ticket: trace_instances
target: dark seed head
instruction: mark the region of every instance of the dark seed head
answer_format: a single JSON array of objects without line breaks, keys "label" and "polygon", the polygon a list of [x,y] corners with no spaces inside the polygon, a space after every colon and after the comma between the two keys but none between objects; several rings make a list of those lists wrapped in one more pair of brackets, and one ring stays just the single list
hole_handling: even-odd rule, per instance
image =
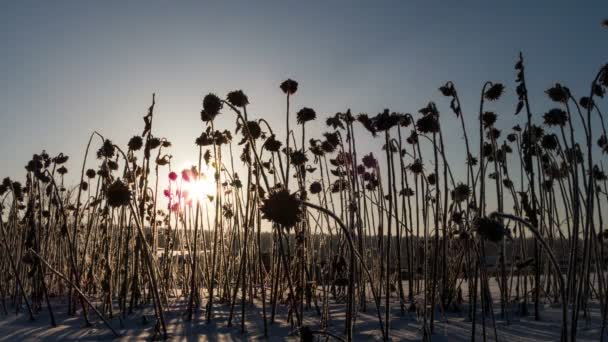
[{"label": "dark seed head", "polygon": [[124,206],[129,204],[130,200],[131,193],[128,186],[119,179],[109,185],[106,191],[107,201],[109,205],[113,207],[117,207]]},{"label": "dark seed head", "polygon": [[204,97],[203,102],[203,109],[201,112],[201,120],[205,122],[213,120],[222,108],[223,105],[219,97],[214,94],[210,93]]},{"label": "dark seed head", "polygon": [[282,189],[271,193],[266,200],[265,198],[260,209],[264,218],[287,229],[294,227],[301,219],[302,211],[300,202],[294,194],[290,194],[287,190]]},{"label": "dark seed head", "polygon": [[314,120],[316,117],[316,112],[312,109],[307,107],[303,107],[300,111],[297,112],[297,121],[299,124],[303,124],[306,122]]},{"label": "dark seed head", "polygon": [[493,101],[498,100],[503,93],[504,91],[504,85],[500,83],[494,83],[490,88],[485,91],[484,96],[488,101]]},{"label": "dark seed head", "polygon": [[242,90],[237,90],[229,93],[228,92],[227,98],[228,102],[237,107],[244,107],[249,104],[248,99],[248,97],[244,94]]},{"label": "dark seed head", "polygon": [[501,222],[492,218],[488,217],[479,217],[474,220],[473,225],[478,234],[484,239],[492,242],[496,243],[500,242],[507,232],[507,230]]},{"label": "dark seed head", "polygon": [[291,79],[288,79],[281,83],[280,87],[282,91],[286,94],[291,95],[295,94],[298,88],[298,82],[295,81]]}]

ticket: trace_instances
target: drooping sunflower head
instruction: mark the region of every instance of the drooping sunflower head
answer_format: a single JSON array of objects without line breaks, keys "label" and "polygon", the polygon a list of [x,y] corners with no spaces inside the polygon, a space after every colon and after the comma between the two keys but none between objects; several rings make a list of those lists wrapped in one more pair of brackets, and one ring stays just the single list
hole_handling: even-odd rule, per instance
[{"label": "drooping sunflower head", "polygon": [[300,202],[295,194],[290,194],[288,190],[282,189],[271,192],[268,198],[264,199],[260,209],[264,218],[286,229],[290,229],[302,220],[302,211]]},{"label": "drooping sunflower head", "polygon": [[131,195],[131,193],[128,186],[119,179],[110,184],[106,190],[107,201],[110,206],[115,207],[125,206],[129,204]]}]

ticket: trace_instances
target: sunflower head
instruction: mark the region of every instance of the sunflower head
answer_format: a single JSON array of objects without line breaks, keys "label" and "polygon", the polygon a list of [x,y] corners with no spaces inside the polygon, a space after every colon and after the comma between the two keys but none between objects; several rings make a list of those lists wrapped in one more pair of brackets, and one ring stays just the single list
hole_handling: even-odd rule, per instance
[{"label": "sunflower head", "polygon": [[236,91],[229,92],[227,95],[227,99],[229,103],[237,107],[244,107],[249,104],[248,99],[248,98],[245,93],[241,90],[234,90]]},{"label": "sunflower head", "polygon": [[300,150],[297,150],[292,152],[290,156],[291,160],[291,163],[296,166],[300,166],[305,164],[308,160],[305,153]]},{"label": "sunflower head", "polygon": [[568,117],[567,113],[563,110],[558,108],[554,108],[545,113],[543,117],[544,119],[544,123],[549,126],[563,126],[567,123]]},{"label": "sunflower head", "polygon": [[484,94],[484,98],[489,101],[493,101],[498,100],[503,93],[504,91],[504,85],[500,83],[494,83],[490,88],[486,90]]},{"label": "sunflower head", "polygon": [[420,159],[416,159],[413,163],[409,165],[409,169],[415,174],[419,174],[423,172],[423,164],[421,160]]},{"label": "sunflower head", "polygon": [[133,151],[136,151],[142,148],[143,144],[143,140],[141,136],[136,135],[131,138],[128,143],[128,148]]},{"label": "sunflower head", "polygon": [[377,160],[371,152],[369,154],[364,156],[362,159],[363,164],[366,168],[373,169],[377,168],[378,166],[378,162]]},{"label": "sunflower head", "polygon": [[90,179],[94,178],[96,174],[96,171],[93,169],[88,169],[86,172],[86,176]]},{"label": "sunflower head", "polygon": [[291,79],[288,79],[281,83],[280,87],[283,92],[288,95],[294,95],[298,88],[298,82],[295,81]]},{"label": "sunflower head", "polygon": [[300,111],[297,112],[297,120],[298,124],[304,124],[305,122],[314,120],[316,117],[316,112],[312,109],[307,107],[303,107]]},{"label": "sunflower head", "polygon": [[222,109],[223,105],[219,97],[214,94],[210,93],[205,96],[203,100],[203,109],[201,112],[201,120],[205,122],[212,121],[219,112]]},{"label": "sunflower head", "polygon": [[440,127],[437,115],[433,114],[428,114],[430,115],[425,115],[419,119],[417,120],[416,125],[418,131],[422,133],[434,133],[439,132]]},{"label": "sunflower head", "polygon": [[302,211],[300,202],[295,194],[290,194],[285,188],[280,190],[271,192],[268,198],[264,199],[261,207],[262,217],[286,229],[294,227],[297,223],[301,221]]},{"label": "sunflower head", "polygon": [[493,218],[489,217],[478,217],[473,221],[473,226],[481,238],[496,243],[500,242],[505,235],[507,235],[508,231],[501,222]]},{"label": "sunflower head", "polygon": [[549,150],[553,150],[557,149],[558,145],[558,139],[556,135],[554,134],[546,134],[548,135],[544,135],[541,141],[541,146],[546,149]]},{"label": "sunflower head", "polygon": [[105,157],[106,158],[111,158],[114,156],[115,152],[115,147],[111,141],[107,139],[105,139],[102,146],[97,152],[97,157],[100,159]]},{"label": "sunflower head", "polygon": [[466,200],[469,196],[471,192],[471,191],[470,187],[466,184],[462,183],[460,183],[451,191],[452,199],[456,202],[462,202]]},{"label": "sunflower head", "polygon": [[321,192],[322,190],[322,186],[320,182],[316,181],[310,185],[309,189],[312,194],[317,194]]},{"label": "sunflower head", "polygon": [[277,152],[279,151],[282,144],[280,141],[276,140],[276,138],[274,134],[273,134],[268,137],[264,143],[263,147],[267,150],[271,152]]},{"label": "sunflower head", "polygon": [[493,126],[496,121],[497,117],[497,115],[493,112],[489,111],[482,113],[482,119],[484,127],[487,128]]},{"label": "sunflower head", "polygon": [[561,85],[561,84],[557,83],[552,87],[551,87],[545,91],[545,92],[549,98],[553,101],[562,103],[566,103],[569,97],[570,93],[568,88]]},{"label": "sunflower head", "polygon": [[107,201],[110,206],[114,207],[118,207],[128,205],[130,201],[131,193],[128,186],[119,179],[110,184],[106,190]]}]

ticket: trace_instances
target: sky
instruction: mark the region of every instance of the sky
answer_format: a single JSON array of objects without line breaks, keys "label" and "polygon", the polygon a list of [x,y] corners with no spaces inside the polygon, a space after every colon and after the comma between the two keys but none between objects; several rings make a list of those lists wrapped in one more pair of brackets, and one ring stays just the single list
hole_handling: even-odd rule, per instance
[{"label": "sky", "polygon": [[[608,31],[599,24],[608,17],[608,1],[526,1],[473,1],[293,1],[2,1],[0,7],[0,175],[23,180],[24,166],[33,154],[44,149],[53,156],[61,152],[70,156],[69,174],[75,181],[90,133],[96,131],[124,147],[131,136],[142,132],[143,121],[152,93],[156,93],[154,135],[170,139],[174,166],[179,167],[198,158],[194,140],[205,127],[200,120],[202,97],[211,91],[223,97],[231,90],[241,89],[250,97],[249,116],[267,119],[282,137],[284,130],[285,99],[278,85],[288,77],[297,80],[301,86],[292,100],[293,111],[305,106],[315,109],[319,119],[306,130],[315,136],[326,130],[323,118],[349,108],[355,113],[375,114],[387,108],[394,111],[415,113],[429,101],[436,101],[442,116],[449,160],[458,168],[465,155],[462,136],[458,122],[437,89],[449,79],[456,84],[473,141],[481,86],[488,80],[506,84],[506,96],[488,106],[499,114],[498,126],[508,128],[524,120],[523,115],[513,116],[516,103],[514,63],[520,51],[524,54],[534,120],[542,121],[542,114],[552,107],[542,92],[557,81],[568,86],[577,97],[587,95],[591,79],[608,58]],[[361,152],[378,151],[382,139],[373,139],[361,130]],[[234,129],[235,116],[226,110],[215,122],[218,129]],[[91,157],[86,167],[95,167],[100,163]]]}]

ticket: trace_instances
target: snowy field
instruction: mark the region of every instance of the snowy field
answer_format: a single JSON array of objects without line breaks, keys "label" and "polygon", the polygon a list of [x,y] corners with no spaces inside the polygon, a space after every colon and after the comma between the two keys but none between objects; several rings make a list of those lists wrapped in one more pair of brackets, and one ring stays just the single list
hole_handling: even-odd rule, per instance
[{"label": "snowy field", "polygon": [[[236,306],[232,327],[226,325],[230,309],[227,304],[217,304],[212,324],[206,324],[204,312],[198,310],[192,322],[185,319],[186,308],[184,302],[178,301],[169,305],[166,316],[168,326],[169,340],[214,341],[245,341],[266,340],[271,341],[298,340],[287,320],[286,305],[279,305],[275,323],[268,325],[269,337],[265,339],[260,301],[246,307],[246,333],[241,332],[240,300]],[[115,339],[113,335],[93,313],[89,314],[93,327],[85,327],[81,316],[67,317],[67,302],[56,298],[53,304],[58,327],[52,327],[45,306],[34,321],[30,321],[24,309],[16,316],[14,310],[0,319],[0,341],[34,340],[57,341],[74,340],[87,341]],[[558,341],[560,336],[561,306],[545,302],[541,306],[541,321],[535,321],[533,315],[523,317],[516,315],[514,303],[509,311],[509,322],[500,318],[499,303],[494,299],[495,322],[499,341]],[[468,305],[466,301],[459,311],[442,312],[437,309],[433,341],[471,341],[471,324],[467,316]],[[154,340],[154,309],[150,306],[137,311],[123,320],[115,316],[111,321],[112,326],[122,335],[119,341]],[[422,319],[414,312],[407,312],[402,317],[396,296],[392,308],[390,337],[394,341],[418,341],[422,339]],[[354,329],[356,341],[382,340],[374,304],[370,302],[366,312],[358,312]],[[578,341],[601,341],[600,305],[594,301],[589,308],[587,317],[580,315]],[[330,308],[330,333],[344,337],[344,320],[345,304],[331,303]],[[305,311],[304,325],[318,331],[320,319],[314,307]],[[486,319],[486,335],[488,341],[496,341],[491,319],[489,315]],[[476,340],[483,341],[481,314],[478,306]],[[493,298],[497,298],[498,289],[492,285]],[[608,334],[604,333],[603,339],[608,339]],[[267,318],[271,312],[267,306]],[[466,297],[466,286],[462,287]],[[534,311],[530,302],[530,313]]]}]

